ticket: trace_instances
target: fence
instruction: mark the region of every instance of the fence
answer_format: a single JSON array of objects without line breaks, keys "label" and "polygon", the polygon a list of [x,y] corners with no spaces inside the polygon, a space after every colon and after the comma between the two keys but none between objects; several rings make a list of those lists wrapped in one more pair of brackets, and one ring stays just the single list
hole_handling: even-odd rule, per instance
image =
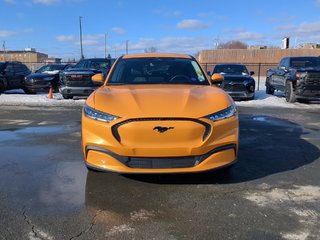
[{"label": "fence", "polygon": [[[256,74],[253,75],[257,82],[257,90],[259,90],[261,81],[261,79],[265,80],[266,72],[267,70],[271,68],[275,68],[278,64],[279,63],[245,63],[246,67],[247,67],[248,71],[252,71]],[[218,63],[201,63],[201,65],[206,72],[208,72],[212,73],[213,68],[216,64],[220,64]]]}]

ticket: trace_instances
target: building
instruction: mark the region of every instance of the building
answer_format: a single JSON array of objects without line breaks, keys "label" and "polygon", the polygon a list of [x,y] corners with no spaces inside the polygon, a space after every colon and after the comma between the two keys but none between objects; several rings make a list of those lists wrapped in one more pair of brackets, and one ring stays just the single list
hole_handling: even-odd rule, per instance
[{"label": "building", "polygon": [[44,53],[37,52],[36,49],[32,48],[26,48],[25,50],[21,51],[22,50],[16,51],[0,51],[0,61],[17,61],[21,62],[25,64],[32,70],[34,70],[38,68],[39,64],[41,65],[42,62],[42,66],[48,58],[48,55]]},{"label": "building", "polygon": [[314,49],[318,48],[319,49],[320,48],[320,44],[316,43],[304,43],[300,45],[302,49]]}]

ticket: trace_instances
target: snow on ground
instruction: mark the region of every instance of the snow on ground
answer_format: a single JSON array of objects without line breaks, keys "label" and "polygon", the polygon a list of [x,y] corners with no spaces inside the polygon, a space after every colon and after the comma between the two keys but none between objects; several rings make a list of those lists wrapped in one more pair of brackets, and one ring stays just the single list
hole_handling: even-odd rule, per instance
[{"label": "snow on ground", "polygon": [[[20,90],[10,90],[0,95],[0,106],[82,106],[86,100],[82,98],[75,99],[69,100],[64,99],[60,93],[54,93],[54,99],[47,99],[48,93],[25,94],[23,90],[19,89]],[[265,107],[276,107],[287,108],[310,109],[320,109],[320,101],[311,102],[307,104],[297,102],[295,103],[287,103],[282,92],[275,92],[275,95],[269,95],[265,93],[265,88],[264,77],[260,78],[259,90],[256,90],[255,99],[248,101],[236,101],[237,106],[254,107],[262,108]]]},{"label": "snow on ground", "polygon": [[82,98],[76,99],[67,99],[69,100],[64,99],[60,93],[53,93],[53,99],[48,99],[48,93],[27,94],[26,95],[22,89],[17,89],[19,90],[9,90],[4,93],[0,95],[0,106],[82,106],[86,100]]},{"label": "snow on ground", "polygon": [[237,106],[254,107],[262,108],[265,107],[275,107],[290,108],[311,109],[320,109],[320,101],[314,101],[306,104],[297,102],[293,103],[289,103],[285,101],[284,93],[280,91],[275,91],[275,94],[273,95],[266,94],[265,81],[265,77],[260,77],[259,90],[257,90],[258,80],[256,77],[256,87],[255,98],[254,100],[246,101],[236,101]]}]

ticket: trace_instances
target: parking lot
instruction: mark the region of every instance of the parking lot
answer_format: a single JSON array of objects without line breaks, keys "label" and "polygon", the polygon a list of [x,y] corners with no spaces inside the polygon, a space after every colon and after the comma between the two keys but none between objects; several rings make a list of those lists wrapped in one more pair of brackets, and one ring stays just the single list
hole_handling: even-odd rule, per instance
[{"label": "parking lot", "polygon": [[240,150],[237,163],[229,173],[218,171],[200,174],[160,175],[122,175],[107,173],[88,172],[83,162],[80,144],[81,140],[80,123],[81,106],[49,106],[44,107],[16,106],[0,106],[0,142],[1,150],[0,173],[0,239],[245,239],[319,239],[320,202],[320,130],[318,105],[304,108],[299,105],[294,109],[283,106],[280,111],[278,107],[249,107],[253,104],[239,102],[240,124]]}]

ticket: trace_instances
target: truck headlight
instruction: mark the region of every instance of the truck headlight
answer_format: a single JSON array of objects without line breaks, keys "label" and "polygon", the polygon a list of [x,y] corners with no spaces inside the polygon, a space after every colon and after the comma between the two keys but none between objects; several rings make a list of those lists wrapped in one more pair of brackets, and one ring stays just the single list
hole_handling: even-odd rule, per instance
[{"label": "truck headlight", "polygon": [[222,120],[225,119],[232,117],[236,115],[237,111],[236,105],[233,103],[232,105],[225,109],[215,113],[209,115],[204,118],[206,118],[211,120],[215,122],[216,121]]},{"label": "truck headlight", "polygon": [[106,113],[101,112],[94,109],[85,104],[84,107],[84,115],[89,118],[100,121],[109,123],[110,122],[115,120],[119,118],[119,117]]},{"label": "truck headlight", "polygon": [[296,73],[296,77],[297,79],[301,79],[306,77],[307,73]]}]

